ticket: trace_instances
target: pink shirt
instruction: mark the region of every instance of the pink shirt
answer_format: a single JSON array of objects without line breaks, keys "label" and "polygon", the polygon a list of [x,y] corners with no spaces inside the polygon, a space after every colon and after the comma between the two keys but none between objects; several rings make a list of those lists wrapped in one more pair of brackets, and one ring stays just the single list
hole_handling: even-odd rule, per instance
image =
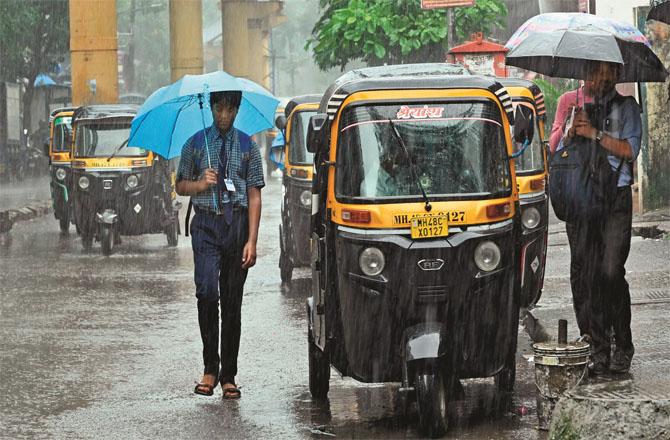
[{"label": "pink shirt", "polygon": [[582,106],[586,103],[591,103],[594,101],[593,97],[589,96],[584,93],[584,88],[582,87],[575,90],[564,93],[559,99],[549,142],[550,150],[553,154],[555,152],[563,135],[563,131],[564,125],[569,114],[569,109],[571,104]]}]

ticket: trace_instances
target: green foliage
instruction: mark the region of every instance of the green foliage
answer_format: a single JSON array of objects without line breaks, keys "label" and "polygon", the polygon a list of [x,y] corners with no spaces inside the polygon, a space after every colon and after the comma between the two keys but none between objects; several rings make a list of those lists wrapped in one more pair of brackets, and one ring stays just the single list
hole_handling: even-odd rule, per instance
[{"label": "green foliage", "polygon": [[[369,65],[381,65],[386,63],[433,62],[444,61],[449,45],[447,39],[447,22],[445,10],[421,10],[419,1],[395,0],[321,0],[322,16],[312,29],[312,37],[307,41],[305,49],[311,48],[317,65],[323,70],[334,67],[345,68],[346,64],[354,60],[361,60]],[[487,33],[493,28],[503,26],[507,10],[502,0],[478,0],[473,8],[455,8],[455,27],[457,36],[463,38],[476,31]]]},{"label": "green foliage", "polygon": [[1,0],[0,5],[0,78],[7,81],[14,81],[20,78],[27,78],[29,83],[27,88],[31,88],[38,73],[51,71],[54,63],[59,61],[67,52],[69,47],[69,27],[68,0]]}]

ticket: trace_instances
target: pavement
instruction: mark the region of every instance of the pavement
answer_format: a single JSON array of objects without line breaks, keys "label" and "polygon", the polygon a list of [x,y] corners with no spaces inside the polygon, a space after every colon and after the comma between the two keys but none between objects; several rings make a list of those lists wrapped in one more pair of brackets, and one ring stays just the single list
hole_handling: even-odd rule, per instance
[{"label": "pavement", "polygon": [[[193,265],[189,239],[180,235],[178,248],[167,248],[164,235],[125,237],[111,257],[101,257],[98,244],[89,252],[83,251],[77,235],[60,235],[57,221],[48,214],[16,222],[10,233],[14,241],[0,249],[0,409],[0,438],[220,438],[417,438],[415,411],[405,414],[400,408],[396,384],[362,384],[331,372],[331,390],[327,403],[313,402],[308,392],[304,302],[310,287],[310,270],[298,269],[290,289],[282,289],[279,282],[277,232],[281,186],[275,177],[263,192],[264,208],[259,241],[257,267],[251,270],[245,289],[239,380],[243,394],[241,401],[221,401],[220,388],[211,399],[193,395],[193,383],[201,374],[200,351],[192,276]],[[626,272],[631,287],[635,354],[630,377],[612,377],[580,387],[627,383],[640,384],[627,389],[663,391],[670,360],[670,316],[667,312],[670,301],[670,241],[663,235],[653,238],[634,236]],[[445,438],[472,439],[548,439],[548,433],[537,429],[532,340],[520,330],[516,387],[510,401],[500,402],[491,379],[464,381],[466,399],[450,406],[452,425]],[[533,314],[550,335],[557,335],[557,319],[569,319],[569,338],[578,337],[569,288],[569,252],[563,226],[554,218],[551,222],[544,294]],[[653,218],[636,217],[635,225],[667,231],[667,209]],[[3,186],[0,196],[0,211],[17,208],[15,202],[23,197],[19,188],[7,198]],[[39,187],[26,184],[26,192],[47,194],[40,201],[48,201],[48,179]],[[620,389],[606,391],[619,400],[626,400]]]},{"label": "pavement", "polygon": [[[630,373],[623,375],[611,375],[583,380],[578,387],[569,391],[557,403],[550,430],[551,438],[570,438],[571,434],[581,439],[624,438],[655,439],[670,439],[670,380],[666,377],[670,368],[670,336],[663,330],[667,328],[670,319],[659,319],[659,315],[666,315],[670,299],[670,208],[665,208],[633,216],[633,231],[631,255],[627,263],[627,278],[631,289],[632,321],[633,335],[636,351]],[[566,252],[569,263],[569,252],[565,224],[558,221],[552,213],[549,244]],[[549,288],[555,283],[562,285],[564,293],[569,292],[569,267],[565,267],[568,276],[558,276],[548,273],[545,283]],[[542,300],[534,314],[548,325],[547,332],[556,335],[555,323],[540,310],[548,303]],[[567,314],[572,326],[577,329],[573,314]],[[635,248],[645,250],[641,258],[636,255]]]}]

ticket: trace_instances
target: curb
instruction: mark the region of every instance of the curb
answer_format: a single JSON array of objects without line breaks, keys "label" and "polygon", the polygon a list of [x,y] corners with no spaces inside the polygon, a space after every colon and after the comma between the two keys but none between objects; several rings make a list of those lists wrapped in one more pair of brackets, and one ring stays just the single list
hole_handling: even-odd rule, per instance
[{"label": "curb", "polygon": [[8,233],[16,222],[27,221],[46,215],[52,211],[51,201],[43,201],[34,203],[25,207],[6,210],[4,211],[0,211],[0,233]]}]

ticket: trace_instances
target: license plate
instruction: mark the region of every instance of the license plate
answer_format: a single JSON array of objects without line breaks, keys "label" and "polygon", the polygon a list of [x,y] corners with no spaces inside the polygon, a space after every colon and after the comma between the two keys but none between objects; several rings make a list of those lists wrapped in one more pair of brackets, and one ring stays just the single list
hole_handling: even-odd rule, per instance
[{"label": "license plate", "polygon": [[448,234],[448,216],[444,215],[426,215],[422,216],[418,216],[411,219],[411,237],[414,239],[420,239],[447,236]]}]

